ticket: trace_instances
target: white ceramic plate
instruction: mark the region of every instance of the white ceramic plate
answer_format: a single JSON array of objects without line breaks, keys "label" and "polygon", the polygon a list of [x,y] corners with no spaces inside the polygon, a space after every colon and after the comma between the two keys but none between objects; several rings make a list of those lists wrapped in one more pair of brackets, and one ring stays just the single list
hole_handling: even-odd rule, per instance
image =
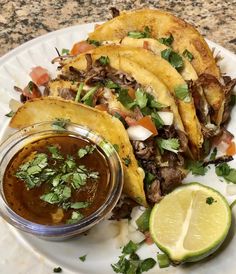
[{"label": "white ceramic plate", "polygon": [[[119,237],[110,232],[104,223],[102,224],[88,235],[64,242],[48,242],[25,234],[7,226],[3,220],[0,220],[0,264],[1,274],[16,273],[33,274],[42,273],[52,273],[52,268],[58,266],[62,267],[63,273],[94,274],[114,273],[111,268],[110,264],[116,262],[120,253],[119,244]],[[95,24],[86,24],[65,29],[53,32],[28,42],[12,51],[0,59],[0,136],[3,137],[6,132],[9,119],[3,115],[9,112],[8,103],[11,98],[19,99],[19,95],[13,89],[14,85],[24,87],[30,79],[28,75],[31,68],[38,65],[46,68],[55,75],[56,67],[49,62],[56,56],[55,46],[60,52],[62,48],[71,48],[73,43],[87,37],[87,33],[93,30]],[[184,273],[199,274],[206,274],[210,273],[219,274],[223,273],[228,274],[235,273],[236,265],[236,239],[233,232],[219,253],[199,263],[161,269],[157,266],[148,272],[151,274],[157,273],[176,274]],[[210,170],[205,177],[188,177],[185,181],[198,181],[217,189],[227,198],[230,203],[236,199],[236,196],[226,196],[226,183],[221,182],[216,176],[214,170]],[[210,46],[216,49],[224,58],[220,65],[223,72],[232,77],[236,77],[236,56],[225,49],[209,41]],[[144,247],[140,252],[141,256],[144,258],[151,256],[156,259],[157,248],[153,245]],[[228,128],[236,136],[236,109],[234,109],[231,121]],[[87,258],[85,262],[80,262],[79,257],[87,253]],[[235,161],[230,166],[236,167]],[[10,231],[14,233],[14,238]]]}]

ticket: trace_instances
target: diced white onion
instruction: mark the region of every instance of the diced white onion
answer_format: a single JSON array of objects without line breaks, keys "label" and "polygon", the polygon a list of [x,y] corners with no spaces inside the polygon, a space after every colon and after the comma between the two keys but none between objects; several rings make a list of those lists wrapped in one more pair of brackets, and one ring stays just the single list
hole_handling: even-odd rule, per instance
[{"label": "diced white onion", "polygon": [[234,184],[228,184],[226,187],[226,194],[229,195],[236,195],[236,185]]},{"label": "diced white onion", "polygon": [[145,208],[140,206],[136,206],[138,207],[134,207],[132,210],[131,215],[130,226],[131,226],[136,230],[138,228],[136,222],[138,218],[142,215],[145,210]]},{"label": "diced white onion", "polygon": [[131,240],[135,243],[139,243],[143,241],[145,239],[145,235],[141,232],[137,230],[133,231],[129,231],[129,240]]},{"label": "diced white onion", "polygon": [[132,126],[127,129],[127,132],[129,136],[130,140],[144,141],[145,140],[149,138],[153,133],[147,129],[140,125],[134,125],[136,126]]},{"label": "diced white onion", "polygon": [[174,117],[172,112],[164,111],[159,111],[158,114],[164,123],[164,125],[172,125],[173,123],[173,119]]},{"label": "diced white onion", "polygon": [[129,234],[128,223],[128,219],[123,219],[117,222],[119,226],[119,233],[117,237],[116,238],[117,242],[116,243],[117,247],[119,247],[119,248],[125,245],[129,242]]}]

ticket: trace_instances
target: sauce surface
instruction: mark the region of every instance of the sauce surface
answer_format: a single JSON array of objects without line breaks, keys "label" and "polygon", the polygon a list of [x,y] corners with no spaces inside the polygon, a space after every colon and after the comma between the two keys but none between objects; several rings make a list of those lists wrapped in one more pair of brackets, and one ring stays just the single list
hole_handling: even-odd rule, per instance
[{"label": "sauce surface", "polygon": [[[16,213],[29,221],[41,224],[52,225],[66,224],[71,218],[75,211],[81,213],[83,218],[88,216],[99,208],[105,200],[109,191],[109,180],[110,176],[108,164],[103,154],[96,148],[92,152],[87,154],[81,158],[78,157],[78,150],[87,146],[93,145],[90,141],[73,136],[59,134],[61,135],[47,137],[36,141],[28,145],[21,150],[12,158],[7,167],[3,179],[3,189],[6,201],[12,210]],[[43,153],[47,155],[48,163],[47,169],[58,170],[65,162],[68,156],[73,158],[77,166],[85,166],[88,171],[98,172],[98,178],[88,178],[85,184],[80,186],[76,189],[67,182],[65,184],[71,188],[71,197],[64,203],[88,202],[88,206],[84,208],[64,208],[59,204],[52,204],[42,200],[42,196],[51,191],[52,187],[52,183],[48,181],[44,182],[40,185],[29,189],[24,180],[16,177],[16,173],[23,164],[35,157],[39,153]],[[57,160],[53,159],[48,147],[55,146],[63,157],[63,160]]]}]

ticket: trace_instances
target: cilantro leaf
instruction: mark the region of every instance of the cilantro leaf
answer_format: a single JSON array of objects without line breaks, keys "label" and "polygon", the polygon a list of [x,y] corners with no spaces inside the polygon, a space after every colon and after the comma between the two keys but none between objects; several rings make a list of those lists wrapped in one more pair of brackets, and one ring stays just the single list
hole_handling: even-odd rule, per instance
[{"label": "cilantro leaf", "polygon": [[130,109],[136,104],[133,99],[129,96],[128,91],[127,89],[121,89],[117,98],[122,104],[123,105],[127,108]]},{"label": "cilantro leaf", "polygon": [[183,69],[184,65],[183,58],[177,53],[170,48],[166,49],[161,52],[161,57],[169,62],[176,70],[181,71]]},{"label": "cilantro leaf", "polygon": [[156,129],[162,128],[163,124],[164,126],[164,122],[161,118],[160,115],[156,112],[152,112],[151,115],[151,117],[153,121],[154,122],[156,127],[158,128]]},{"label": "cilantro leaf", "polygon": [[61,273],[62,272],[62,268],[61,267],[57,267],[53,269],[53,272],[56,273]]},{"label": "cilantro leaf", "polygon": [[83,90],[84,84],[82,81],[79,85],[76,95],[75,100],[75,102],[80,102],[80,97]]},{"label": "cilantro leaf", "polygon": [[81,215],[81,213],[77,211],[73,211],[70,219],[68,221],[67,219],[67,224],[72,224],[76,223],[84,217],[82,213]]},{"label": "cilantro leaf", "polygon": [[124,161],[125,166],[127,166],[127,167],[131,164],[131,160],[129,156],[126,157],[121,159]]},{"label": "cilantro leaf", "polygon": [[191,52],[189,52],[186,48],[183,53],[183,56],[188,59],[189,63],[190,62],[194,59],[194,57]]},{"label": "cilantro leaf", "polygon": [[14,111],[10,111],[10,112],[4,115],[7,117],[14,117],[12,116],[16,113]]},{"label": "cilantro leaf", "polygon": [[176,97],[181,100],[187,103],[191,101],[191,98],[189,93],[188,86],[187,84],[181,84],[183,85],[176,86],[174,90],[175,92]]},{"label": "cilantro leaf", "polygon": [[215,147],[212,152],[210,156],[210,161],[212,161],[216,159],[217,152],[217,148]]},{"label": "cilantro leaf", "polygon": [[153,258],[148,258],[146,259],[141,262],[141,267],[140,265],[141,271],[145,272],[151,269],[155,266],[156,262]]},{"label": "cilantro leaf", "polygon": [[93,45],[97,47],[101,45],[101,43],[99,41],[90,39],[87,39],[87,41],[88,43]]},{"label": "cilantro leaf", "polygon": [[147,26],[145,27],[143,32],[139,31],[129,31],[127,35],[129,37],[137,39],[146,38],[150,38],[151,36],[151,31],[149,27]]},{"label": "cilantro leaf", "polygon": [[166,139],[158,138],[157,141],[158,146],[160,149],[161,153],[163,153],[163,150],[167,150],[175,153],[178,153],[178,150],[180,146],[179,141],[178,139],[174,138]]},{"label": "cilantro leaf", "polygon": [[171,46],[174,40],[174,38],[171,33],[169,37],[167,37],[159,38],[158,41],[163,44],[169,47]]},{"label": "cilantro leaf", "polygon": [[57,118],[52,122],[52,128],[56,130],[65,130],[65,129],[67,125],[70,121],[69,119]]},{"label": "cilantro leaf", "polygon": [[187,164],[187,169],[191,171],[193,175],[200,175],[202,176],[206,174],[207,170],[207,169],[208,168],[204,167],[203,162],[197,161],[189,161]]},{"label": "cilantro leaf", "polygon": [[147,208],[142,214],[136,221],[136,223],[138,227],[138,229],[142,232],[148,231],[149,229],[149,221],[151,212],[151,208]]},{"label": "cilantro leaf", "polygon": [[61,51],[61,55],[68,55],[70,52],[70,50],[65,48],[64,47]]},{"label": "cilantro leaf", "polygon": [[138,88],[135,93],[136,100],[135,98],[135,100],[137,104],[141,109],[145,107],[146,107],[148,100],[146,93],[140,88]]},{"label": "cilantro leaf", "polygon": [[84,262],[86,259],[87,255],[84,255],[79,257],[80,261]]},{"label": "cilantro leaf", "polygon": [[48,149],[51,154],[52,154],[52,158],[54,159],[58,159],[62,160],[63,158],[63,157],[59,152],[57,147],[55,146],[49,146]]},{"label": "cilantro leaf", "polygon": [[78,151],[78,156],[79,158],[83,158],[84,156],[88,154],[92,154],[94,150],[96,147],[95,145],[88,145],[83,148],[80,148]]},{"label": "cilantro leaf", "polygon": [[210,205],[214,202],[216,202],[213,197],[207,197],[206,199],[206,203]]},{"label": "cilantro leaf", "polygon": [[101,65],[104,66],[109,65],[110,64],[110,60],[108,56],[101,56],[98,60]]},{"label": "cilantro leaf", "polygon": [[120,85],[116,83],[109,79],[105,82],[105,87],[112,89],[119,90],[121,89]]},{"label": "cilantro leaf", "polygon": [[218,176],[222,176],[227,182],[230,182],[236,184],[236,169],[232,168],[226,163],[222,163],[218,165],[217,165],[215,169],[216,173]]},{"label": "cilantro leaf", "polygon": [[134,242],[130,240],[123,248],[122,253],[125,254],[131,254],[136,252],[139,246],[139,245],[134,243]]}]

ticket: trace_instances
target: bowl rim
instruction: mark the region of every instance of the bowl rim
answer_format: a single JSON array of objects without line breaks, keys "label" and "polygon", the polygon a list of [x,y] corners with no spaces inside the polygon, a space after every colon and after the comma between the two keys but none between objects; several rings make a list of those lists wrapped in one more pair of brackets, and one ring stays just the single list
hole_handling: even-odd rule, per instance
[{"label": "bowl rim", "polygon": [[[53,121],[45,121],[33,124],[16,131],[12,134],[0,144],[0,167],[1,169],[5,157],[15,145],[24,140],[24,141],[33,136],[37,136],[40,132],[45,134],[50,132],[56,134],[68,133],[68,135],[77,136],[88,140],[97,146],[105,157],[106,161],[109,166],[110,176],[109,181],[110,185],[112,179],[113,187],[102,205],[98,209],[88,216],[82,219],[77,223],[71,224],[49,225],[45,225],[32,222],[18,215],[7,203],[6,199],[4,198],[3,183],[3,176],[5,172],[0,172],[0,215],[9,223],[15,227],[35,235],[41,236],[52,237],[69,236],[73,236],[81,233],[87,230],[104,218],[112,211],[119,199],[122,192],[124,181],[124,174],[122,162],[116,150],[112,144],[106,140],[98,133],[92,130],[88,127],[71,122],[70,121],[66,122],[65,129],[61,130],[52,128]],[[111,159],[116,163],[117,167],[115,171],[111,168]],[[12,158],[19,150],[10,158],[10,159],[6,165],[6,168]],[[38,139],[32,140],[28,144]],[[41,137],[40,140],[47,137]],[[5,209],[2,209],[3,205]]]}]

